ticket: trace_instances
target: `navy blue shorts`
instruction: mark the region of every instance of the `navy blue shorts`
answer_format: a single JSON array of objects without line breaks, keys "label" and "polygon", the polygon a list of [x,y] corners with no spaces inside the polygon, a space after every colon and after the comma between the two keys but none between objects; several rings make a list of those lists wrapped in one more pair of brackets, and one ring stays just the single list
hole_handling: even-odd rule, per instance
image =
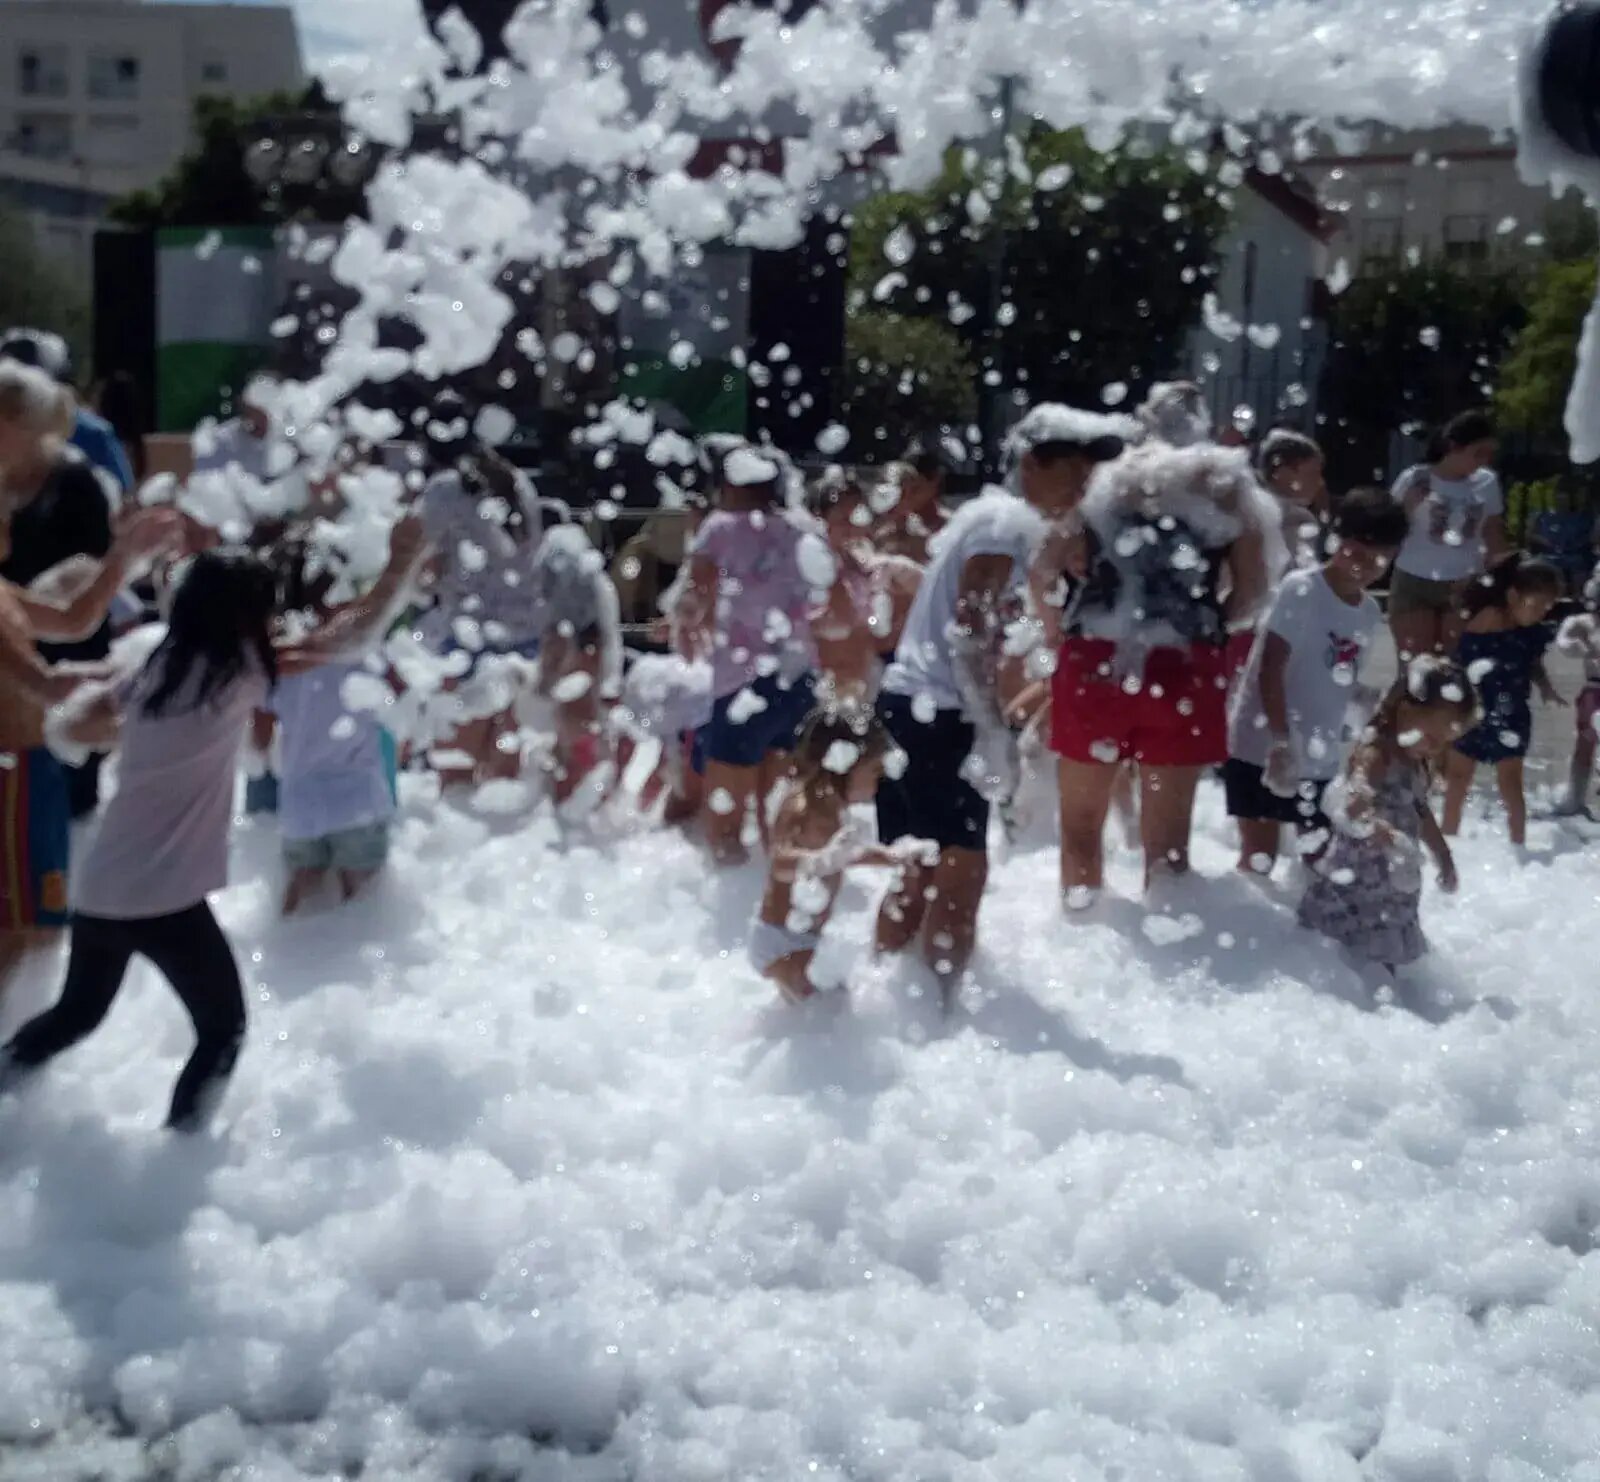
[{"label": "navy blue shorts", "polygon": [[[758,767],[770,754],[791,752],[804,722],[814,706],[814,680],[807,674],[786,687],[775,675],[758,678],[747,687],[715,701],[710,720],[695,732],[694,763],[696,772],[703,772],[707,761],[734,767]],[[747,714],[751,694],[764,703],[761,709]]]},{"label": "navy blue shorts", "polygon": [[910,698],[887,694],[880,696],[877,713],[908,762],[901,778],[884,777],[878,789],[876,803],[880,842],[888,844],[907,837],[930,840],[942,846],[984,852],[987,848],[990,805],[960,774],[974,743],[976,731],[957,710],[938,710],[926,723],[915,718]]},{"label": "navy blue shorts", "polygon": [[1486,704],[1487,718],[1455,742],[1455,750],[1479,764],[1497,764],[1502,761],[1526,757],[1530,748],[1533,719],[1530,706],[1509,704],[1490,707]]}]

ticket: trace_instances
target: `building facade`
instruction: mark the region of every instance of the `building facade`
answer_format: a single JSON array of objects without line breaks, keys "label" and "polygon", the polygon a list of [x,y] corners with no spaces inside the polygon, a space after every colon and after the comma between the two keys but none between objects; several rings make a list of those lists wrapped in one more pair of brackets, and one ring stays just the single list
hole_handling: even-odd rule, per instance
[{"label": "building facade", "polygon": [[1319,151],[1299,167],[1339,226],[1329,246],[1334,262],[1343,260],[1351,274],[1391,269],[1413,259],[1479,263],[1535,251],[1554,205],[1547,188],[1528,186],[1517,173],[1515,141],[1475,128],[1455,127],[1417,132],[1378,130],[1366,138],[1322,141]]},{"label": "building facade", "polygon": [[154,0],[7,0],[0,8],[0,193],[32,217],[46,250],[87,270],[93,227],[111,200],[160,180],[190,146],[193,104],[203,94],[250,96],[302,86],[305,76],[293,14],[286,6],[158,3]]}]

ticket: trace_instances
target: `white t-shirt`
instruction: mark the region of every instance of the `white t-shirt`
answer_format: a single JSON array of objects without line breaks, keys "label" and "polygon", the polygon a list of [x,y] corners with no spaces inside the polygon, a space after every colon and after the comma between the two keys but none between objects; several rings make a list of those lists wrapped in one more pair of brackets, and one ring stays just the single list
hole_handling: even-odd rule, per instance
[{"label": "white t-shirt", "polygon": [[252,712],[267,702],[265,678],[253,666],[203,704],[193,704],[192,682],[159,717],[147,714],[143,703],[160,674],[148,667],[125,692],[127,703],[120,746],[118,785],[81,867],[71,882],[75,909],[89,916],[121,920],[145,919],[185,910],[226,885],[237,756]]},{"label": "white t-shirt", "polygon": [[1444,480],[1423,466],[1403,472],[1393,488],[1394,497],[1399,501],[1415,478],[1427,477],[1431,493],[1411,516],[1411,528],[1395,562],[1396,569],[1416,577],[1439,581],[1462,581],[1483,571],[1486,557],[1482,528],[1490,518],[1504,514],[1505,505],[1501,486],[1495,472],[1482,469],[1466,480]]},{"label": "white t-shirt", "polygon": [[884,675],[884,692],[911,698],[928,697],[936,709],[961,710],[963,704],[953,665],[950,631],[955,621],[963,571],[968,561],[985,556],[1004,556],[1011,560],[1010,586],[1019,587],[1025,583],[1028,562],[1044,531],[1044,520],[1022,498],[992,488],[959,510],[950,523],[933,539],[928,566],[906,620],[895,658]]},{"label": "white t-shirt", "polygon": [[1329,781],[1340,772],[1347,740],[1347,714],[1366,649],[1381,622],[1381,611],[1369,595],[1352,607],[1334,593],[1320,570],[1293,572],[1275,590],[1230,711],[1230,756],[1257,766],[1265,766],[1272,741],[1260,693],[1260,675],[1268,633],[1281,637],[1291,649],[1285,675],[1287,713],[1300,778]]}]

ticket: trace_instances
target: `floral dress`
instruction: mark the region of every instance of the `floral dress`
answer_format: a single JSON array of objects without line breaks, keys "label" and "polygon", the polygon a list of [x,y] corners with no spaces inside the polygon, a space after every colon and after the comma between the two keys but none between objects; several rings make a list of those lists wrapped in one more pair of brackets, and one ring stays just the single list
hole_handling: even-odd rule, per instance
[{"label": "floral dress", "polygon": [[1301,924],[1324,934],[1362,959],[1392,967],[1416,961],[1429,950],[1419,922],[1422,881],[1420,822],[1426,795],[1426,776],[1421,767],[1406,758],[1391,758],[1375,782],[1370,819],[1390,827],[1399,838],[1385,839],[1362,823],[1342,822],[1301,903],[1298,914]]}]

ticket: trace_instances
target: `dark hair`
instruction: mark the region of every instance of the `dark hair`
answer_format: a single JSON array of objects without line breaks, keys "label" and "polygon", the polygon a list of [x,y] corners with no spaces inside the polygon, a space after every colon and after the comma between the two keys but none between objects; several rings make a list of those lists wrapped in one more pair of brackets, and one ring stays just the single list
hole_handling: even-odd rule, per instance
[{"label": "dark hair", "polygon": [[[837,791],[847,773],[864,760],[876,760],[887,757],[894,744],[884,724],[873,711],[864,707],[818,707],[809,714],[803,723],[794,749],[793,763],[796,782],[803,793],[814,792],[819,786]],[[842,772],[828,763],[830,754],[839,743],[856,748],[856,755]]]},{"label": "dark hair", "polygon": [[835,510],[844,505],[863,502],[866,496],[859,482],[852,476],[841,469],[831,469],[815,482],[808,501],[811,512],[824,520]]},{"label": "dark hair", "polygon": [[1057,440],[1042,441],[1024,450],[1023,456],[1030,454],[1040,463],[1049,465],[1072,458],[1083,458],[1093,463],[1110,462],[1120,456],[1126,445],[1123,439],[1108,435],[1083,441]]},{"label": "dark hair", "polygon": [[1465,730],[1476,723],[1481,713],[1477,692],[1467,672],[1457,663],[1440,655],[1428,654],[1402,660],[1398,676],[1373,717],[1369,732],[1389,736],[1397,730],[1399,706],[1410,703],[1427,709],[1451,707],[1457,710]]},{"label": "dark hair", "polygon": [[1565,588],[1561,570],[1549,562],[1513,552],[1491,566],[1484,574],[1469,584],[1462,600],[1462,613],[1469,620],[1487,610],[1503,608],[1512,593],[1542,593],[1560,597]]},{"label": "dark hair", "polygon": [[[524,542],[532,537],[542,522],[530,514],[524,499],[515,468],[477,436],[469,403],[455,390],[445,390],[435,397],[423,426],[423,443],[430,472],[455,472],[461,479],[468,495],[479,502],[488,497],[499,500],[507,509],[503,529],[517,541]],[[442,428],[452,428],[465,422],[465,430],[453,437],[444,435]]]},{"label": "dark hair", "polygon": [[1430,463],[1436,463],[1452,452],[1486,441],[1494,440],[1497,436],[1494,424],[1488,413],[1479,410],[1460,413],[1435,431],[1428,444],[1427,458]]},{"label": "dark hair", "polygon": [[1268,482],[1284,468],[1323,457],[1323,449],[1313,438],[1292,430],[1279,428],[1268,432],[1261,444],[1257,454],[1257,470],[1263,482]]},{"label": "dark hair", "polygon": [[1337,536],[1380,549],[1398,549],[1404,542],[1409,532],[1409,517],[1404,507],[1386,491],[1372,486],[1350,490],[1339,503],[1333,517],[1333,532]]},{"label": "dark hair", "polygon": [[262,555],[274,574],[277,607],[280,611],[291,613],[317,611],[324,605],[335,583],[334,574],[325,562],[319,559],[311,539],[309,529],[303,525],[291,528]]},{"label": "dark hair", "polygon": [[932,433],[913,438],[898,461],[906,465],[920,477],[928,479],[947,479],[954,471],[954,462],[945,446],[942,436]]},{"label": "dark hair", "polygon": [[[767,445],[754,443],[742,438],[729,438],[710,448],[719,498],[731,491],[748,500],[754,508],[776,506],[782,501],[784,486],[784,467],[777,450]],[[759,484],[734,484],[729,481],[728,467],[732,459],[740,453],[748,453],[772,465],[775,473],[770,480]]]},{"label": "dark hair", "polygon": [[269,631],[276,605],[276,584],[271,568],[256,555],[237,548],[220,548],[197,555],[174,592],[166,636],[148,662],[146,673],[156,676],[154,686],[143,701],[143,712],[156,717],[166,712],[197,668],[200,676],[190,707],[197,709],[226,689],[254,661],[270,684],[276,680],[276,662]]}]

